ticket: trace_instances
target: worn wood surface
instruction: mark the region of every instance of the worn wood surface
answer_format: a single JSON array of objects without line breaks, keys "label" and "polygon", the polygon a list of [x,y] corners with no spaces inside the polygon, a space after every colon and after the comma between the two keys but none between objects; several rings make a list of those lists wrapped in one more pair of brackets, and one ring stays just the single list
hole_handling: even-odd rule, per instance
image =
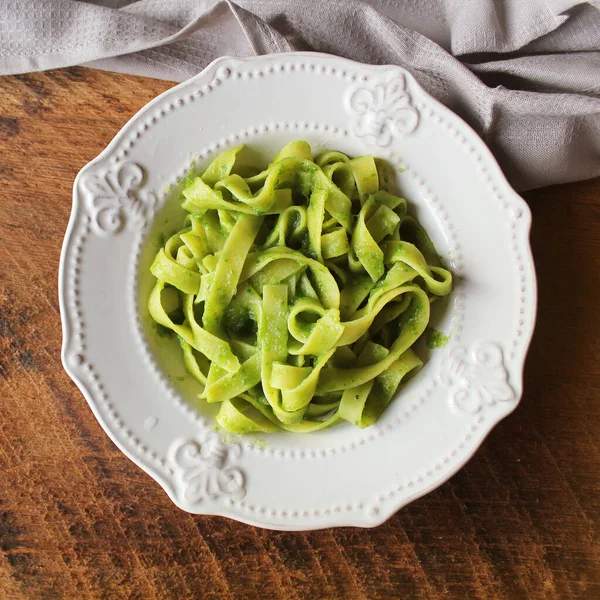
[{"label": "worn wood surface", "polygon": [[60,249],[71,206],[71,185],[78,170],[101,151],[132,113],[172,84],[78,68],[0,79],[0,599],[77,598],[193,598],[374,599],[378,598],[537,599],[600,598],[600,547],[598,531],[600,512],[600,309],[600,179],[527,193],[534,217],[532,239],[539,280],[539,320],[526,370],[525,395],[517,411],[494,430],[474,459],[450,481],[374,530],[340,529],[306,533],[280,533],[261,530],[221,518],[192,516],[175,508],[160,487],[122,455],[104,434],[77,388],[64,373],[60,361],[61,330],[57,296],[57,273]]}]

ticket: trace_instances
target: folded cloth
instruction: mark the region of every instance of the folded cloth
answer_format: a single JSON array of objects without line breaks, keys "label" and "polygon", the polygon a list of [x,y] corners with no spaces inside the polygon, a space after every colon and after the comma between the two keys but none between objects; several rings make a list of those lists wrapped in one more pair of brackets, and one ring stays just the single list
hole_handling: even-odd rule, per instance
[{"label": "folded cloth", "polygon": [[398,64],[410,71],[428,92],[452,109],[475,128],[494,153],[512,184],[519,190],[600,176],[600,0],[407,0],[400,2],[393,0],[237,0],[137,0],[5,0],[0,21],[0,75],[85,64],[92,67],[178,81],[191,77],[219,55],[243,56],[295,50],[310,50],[334,54],[371,64]]}]

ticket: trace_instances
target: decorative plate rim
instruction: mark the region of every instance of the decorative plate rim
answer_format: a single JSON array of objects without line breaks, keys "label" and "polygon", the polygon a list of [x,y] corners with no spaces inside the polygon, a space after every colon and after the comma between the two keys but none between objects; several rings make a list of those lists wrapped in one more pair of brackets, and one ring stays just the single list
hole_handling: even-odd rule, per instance
[{"label": "decorative plate rim", "polygon": [[[245,58],[223,57],[215,60],[196,76],[162,93],[139,110],[119,131],[103,151],[81,169],[74,182],[72,210],[62,248],[59,269],[59,298],[63,337],[61,356],[64,369],[80,389],[102,427],[121,451],[159,483],[178,507],[200,514],[217,514],[256,526],[281,530],[306,530],[337,526],[351,526],[372,527],[381,524],[401,508],[443,484],[469,461],[494,427],[517,407],[521,399],[524,363],[534,330],[537,302],[537,290],[533,260],[528,239],[531,225],[531,213],[527,204],[510,186],[489,149],[467,123],[420,88],[410,73],[397,65],[365,65],[351,60],[324,54],[308,52],[296,52]],[[101,389],[94,390],[72,363],[69,353],[73,340],[73,307],[68,300],[67,281],[68,261],[71,255],[77,227],[81,225],[89,230],[90,222],[79,215],[84,203],[79,192],[82,179],[91,168],[111,157],[135,123],[171,96],[191,86],[219,68],[227,70],[227,64],[244,65],[266,63],[275,60],[282,64],[286,61],[325,61],[345,65],[347,69],[363,70],[384,75],[393,71],[401,73],[436,112],[455,124],[461,134],[474,144],[484,166],[492,171],[497,186],[501,186],[503,194],[510,197],[510,206],[519,213],[515,218],[523,217],[518,234],[523,263],[527,266],[527,272],[529,316],[523,323],[517,372],[510,373],[513,385],[518,384],[510,405],[505,405],[502,412],[489,419],[480,417],[476,426],[478,433],[474,442],[452,464],[433,476],[430,482],[416,487],[414,492],[405,491],[393,501],[382,500],[382,509],[375,503],[368,520],[350,513],[345,517],[344,513],[337,515],[324,513],[314,522],[299,524],[281,517],[270,521],[268,515],[254,516],[224,505],[192,511],[182,504],[172,480],[120,439],[98,406],[98,397],[102,395]],[[243,489],[243,483],[232,474],[226,485],[237,482],[238,488]],[[410,116],[406,130],[418,126],[419,114],[417,110],[417,125]],[[513,230],[513,240],[517,241],[517,232]],[[203,442],[197,445],[198,453],[202,448]],[[372,130],[366,124],[367,135]]]}]

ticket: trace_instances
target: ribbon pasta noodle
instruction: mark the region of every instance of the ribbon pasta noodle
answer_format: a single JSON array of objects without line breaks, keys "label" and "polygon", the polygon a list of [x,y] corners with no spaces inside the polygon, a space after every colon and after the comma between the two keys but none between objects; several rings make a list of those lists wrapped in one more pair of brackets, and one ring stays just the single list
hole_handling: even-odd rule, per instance
[{"label": "ribbon pasta noodle", "polygon": [[220,405],[216,422],[231,433],[284,431],[312,432],[345,420],[364,428],[375,422],[392,399],[398,387],[423,366],[411,347],[428,326],[431,302],[451,292],[452,274],[442,267],[432,242],[418,221],[407,214],[406,200],[387,191],[383,172],[372,155],[351,159],[339,151],[326,151],[313,158],[309,143],[298,141],[286,145],[264,171],[252,173],[238,160],[242,145],[221,153],[203,173],[184,186],[182,205],[187,213],[182,230],[170,237],[156,255],[150,271],[157,278],[147,304],[153,320],[177,334],[187,371],[204,386],[199,398]]}]

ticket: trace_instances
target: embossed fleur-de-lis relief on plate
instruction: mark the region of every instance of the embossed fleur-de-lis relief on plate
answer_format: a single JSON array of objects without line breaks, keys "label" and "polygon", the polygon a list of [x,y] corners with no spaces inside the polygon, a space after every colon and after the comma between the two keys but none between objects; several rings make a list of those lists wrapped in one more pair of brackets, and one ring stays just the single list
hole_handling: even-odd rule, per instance
[{"label": "embossed fleur-de-lis relief on plate", "polygon": [[126,227],[144,227],[154,213],[157,202],[156,196],[151,192],[145,192],[141,190],[145,179],[144,169],[138,164],[130,162],[123,164],[114,170],[108,169],[103,172],[96,172],[85,177],[82,181],[82,185],[86,192],[85,196],[87,205],[91,215],[91,225],[96,234],[105,236],[117,234]]},{"label": "embossed fleur-de-lis relief on plate", "polygon": [[170,450],[170,463],[174,471],[174,475],[180,486],[183,498],[190,503],[198,503],[205,499],[217,499],[223,496],[227,496],[240,501],[246,494],[244,473],[232,463],[241,456],[241,446],[225,444],[216,434],[209,434],[205,439],[191,439],[175,442]]},{"label": "embossed fleur-de-lis relief on plate", "polygon": [[469,413],[476,413],[485,405],[492,405],[499,401],[509,401],[515,399],[514,391],[508,382],[508,374],[503,361],[503,354],[499,345],[489,342],[485,342],[473,345],[469,353],[464,347],[455,347],[443,361],[438,376],[442,383],[448,387],[448,393],[451,405],[457,410]]},{"label": "embossed fleur-de-lis relief on plate", "polygon": [[384,147],[389,145],[394,137],[407,135],[414,132],[419,122],[419,113],[412,103],[412,99],[406,88],[406,82],[404,76],[396,73],[393,77],[378,78],[367,82],[359,87],[354,87],[349,90],[347,97],[347,107],[352,115],[351,128],[353,133],[369,144]]}]

